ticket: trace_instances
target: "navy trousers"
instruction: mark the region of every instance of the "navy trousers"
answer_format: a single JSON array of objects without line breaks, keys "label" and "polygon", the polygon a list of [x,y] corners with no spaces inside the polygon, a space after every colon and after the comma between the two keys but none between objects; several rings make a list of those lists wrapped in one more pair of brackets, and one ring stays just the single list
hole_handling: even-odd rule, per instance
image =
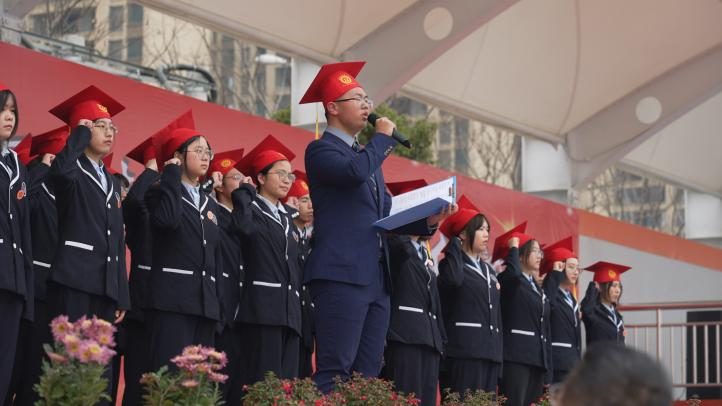
[{"label": "navy trousers", "polygon": [[362,286],[325,280],[313,280],[310,285],[311,293],[315,308],[314,319],[316,331],[316,371],[313,378],[320,390],[326,394],[334,388],[334,379],[337,375],[342,379],[348,379],[352,372],[358,372],[365,376],[374,377],[378,376],[382,365],[385,338],[388,330],[390,317],[390,298],[381,266],[379,264],[378,275],[370,285]]}]

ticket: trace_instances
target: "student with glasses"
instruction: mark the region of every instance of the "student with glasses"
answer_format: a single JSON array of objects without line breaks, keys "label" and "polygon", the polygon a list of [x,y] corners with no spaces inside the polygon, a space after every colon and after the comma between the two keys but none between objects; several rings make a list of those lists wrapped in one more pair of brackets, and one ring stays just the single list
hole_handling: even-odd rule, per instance
[{"label": "student with glasses", "polygon": [[467,390],[479,390],[496,393],[502,365],[503,355],[502,327],[500,301],[500,285],[497,274],[491,266],[482,259],[483,254],[487,252],[490,227],[486,217],[467,199],[463,195],[459,200],[460,211],[442,224],[441,230],[449,239],[449,243],[445,249],[445,256],[439,266],[439,284],[448,340],[441,376],[441,389],[462,394]]},{"label": "student with glasses", "polygon": [[157,136],[155,140],[159,161],[164,163],[160,183],[150,187],[145,196],[152,233],[152,259],[149,292],[144,313],[147,326],[149,363],[147,370],[154,371],[164,365],[172,366],[170,359],[178,354],[188,345],[214,346],[216,325],[222,318],[219,300],[218,280],[222,275],[220,255],[220,230],[218,220],[219,206],[200,187],[201,180],[207,173],[213,153],[207,140],[198,130],[179,126],[177,120],[168,126],[168,130]]},{"label": "student with glasses", "polygon": [[[294,231],[294,239],[297,239],[299,247],[299,265],[301,272],[305,267],[305,262],[312,250],[313,207],[307,178],[305,173],[299,170],[294,170],[295,179],[284,201],[293,219]],[[302,323],[302,336],[299,359],[299,377],[304,378],[312,376],[313,372],[314,332],[313,320],[314,308],[308,287],[302,284],[301,291]]]},{"label": "student with glasses", "polygon": [[551,383],[556,384],[561,382],[577,363],[581,356],[581,315],[579,305],[573,293],[579,274],[579,265],[578,256],[573,252],[572,237],[568,237],[544,248],[544,261],[539,273],[544,276],[543,289],[548,298],[550,305],[550,333],[547,343],[552,358]]},{"label": "student with glasses", "polygon": [[[119,181],[109,174],[102,160],[112,149],[117,131],[111,118],[125,108],[95,86],[90,86],[53,108],[50,112],[73,128],[64,147],[54,159],[50,171],[49,180],[56,199],[59,238],[46,293],[49,318],[65,314],[72,320],[85,316],[90,317],[94,315],[103,320],[120,323],[130,305],[125,257],[125,245]],[[110,384],[107,393],[113,393],[114,389]]]},{"label": "student with glasses", "polygon": [[504,343],[504,359],[500,391],[508,399],[505,405],[516,406],[526,406],[542,397],[547,371],[551,369],[551,358],[548,352],[550,303],[546,295],[533,278],[533,274],[539,270],[543,253],[537,240],[524,233],[526,222],[497,238],[495,242],[493,261],[505,257],[506,269],[498,276],[501,287],[501,303]]},{"label": "student with glasses", "polygon": [[241,368],[240,359],[242,349],[241,345],[240,324],[235,320],[240,304],[240,298],[242,294],[244,275],[244,264],[242,250],[242,235],[239,229],[233,221],[232,213],[234,209],[233,192],[240,187],[249,189],[250,194],[254,192],[251,178],[246,176],[238,170],[239,163],[243,156],[243,149],[238,149],[215,154],[210,170],[214,179],[215,196],[219,206],[218,219],[221,234],[220,239],[221,258],[223,271],[217,281],[220,293],[223,321],[216,334],[216,348],[227,353],[228,363],[224,371],[229,377],[222,387],[224,404],[231,406],[241,404],[242,393],[240,379]]},{"label": "student with glasses", "polygon": [[262,380],[267,372],[271,371],[281,378],[295,378],[299,372],[299,353],[302,333],[301,292],[302,271],[299,265],[300,252],[297,240],[294,236],[293,220],[286,206],[282,203],[295,179],[290,162],[295,155],[270,134],[242,159],[239,165],[241,172],[252,177],[258,187],[256,192],[246,187],[239,188],[232,192],[234,221],[241,231],[245,276],[242,296],[236,318],[240,322],[241,368],[241,384],[249,385]]}]

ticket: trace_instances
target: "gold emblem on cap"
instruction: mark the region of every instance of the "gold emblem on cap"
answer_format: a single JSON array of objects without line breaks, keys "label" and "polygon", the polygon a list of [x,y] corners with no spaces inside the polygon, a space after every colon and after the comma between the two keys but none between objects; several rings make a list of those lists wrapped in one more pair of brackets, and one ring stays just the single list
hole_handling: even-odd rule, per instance
[{"label": "gold emblem on cap", "polygon": [[227,159],[222,160],[220,164],[222,166],[220,167],[226,168],[230,167],[232,163],[230,159],[226,158]]},{"label": "gold emblem on cap", "polygon": [[307,184],[304,180],[301,180],[300,183],[301,187],[306,190],[310,189],[309,188]]},{"label": "gold emblem on cap", "polygon": [[108,111],[107,107],[101,104],[97,104],[97,108],[105,113],[108,113]]},{"label": "gold emblem on cap", "polygon": [[344,84],[347,85],[351,84],[353,82],[353,78],[349,75],[348,74],[344,74],[340,76],[339,77],[339,81]]},{"label": "gold emblem on cap", "polygon": [[615,271],[611,270],[609,272],[608,270],[608,275],[610,278],[614,278],[618,275],[617,274]]}]

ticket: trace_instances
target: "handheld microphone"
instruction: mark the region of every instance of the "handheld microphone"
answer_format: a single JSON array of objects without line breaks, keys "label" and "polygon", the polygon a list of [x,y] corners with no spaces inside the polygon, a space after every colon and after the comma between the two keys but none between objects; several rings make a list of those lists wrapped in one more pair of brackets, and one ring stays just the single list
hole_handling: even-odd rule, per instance
[{"label": "handheld microphone", "polygon": [[[405,136],[398,132],[395,127],[391,135],[398,143],[408,148],[412,146],[410,142]],[[367,120],[371,125],[375,126],[378,116],[374,113],[370,113]]]}]

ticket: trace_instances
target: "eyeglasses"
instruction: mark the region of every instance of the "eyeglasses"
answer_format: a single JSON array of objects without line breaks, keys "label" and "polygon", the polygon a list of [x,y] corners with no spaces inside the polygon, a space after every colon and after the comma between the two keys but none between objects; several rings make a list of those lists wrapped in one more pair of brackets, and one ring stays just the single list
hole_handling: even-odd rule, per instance
[{"label": "eyeglasses", "polygon": [[532,254],[536,254],[538,257],[543,258],[544,256],[544,254],[542,250],[537,249],[533,249],[531,252]]},{"label": "eyeglasses", "polygon": [[199,158],[208,157],[211,161],[214,157],[214,152],[209,148],[198,147],[192,150],[186,150],[186,152],[192,152],[196,154]]},{"label": "eyeglasses", "polygon": [[358,104],[360,105],[364,104],[364,103],[370,107],[373,107],[373,101],[366,96],[364,97],[358,96],[357,96],[349,98],[335,100],[334,102],[340,103],[341,102],[354,101]]},{"label": "eyeglasses", "polygon": [[236,181],[242,180],[243,178],[243,176],[239,174],[233,174],[235,175],[224,176],[223,179],[232,179]]},{"label": "eyeglasses", "polygon": [[97,121],[93,123],[93,126],[113,135],[114,136],[118,134],[119,133],[119,129],[111,122],[101,121]]},{"label": "eyeglasses", "polygon": [[280,180],[287,180],[291,182],[294,182],[296,178],[296,175],[292,173],[289,173],[285,171],[281,170],[278,170],[274,172],[268,172],[268,175],[274,174],[278,176]]}]

